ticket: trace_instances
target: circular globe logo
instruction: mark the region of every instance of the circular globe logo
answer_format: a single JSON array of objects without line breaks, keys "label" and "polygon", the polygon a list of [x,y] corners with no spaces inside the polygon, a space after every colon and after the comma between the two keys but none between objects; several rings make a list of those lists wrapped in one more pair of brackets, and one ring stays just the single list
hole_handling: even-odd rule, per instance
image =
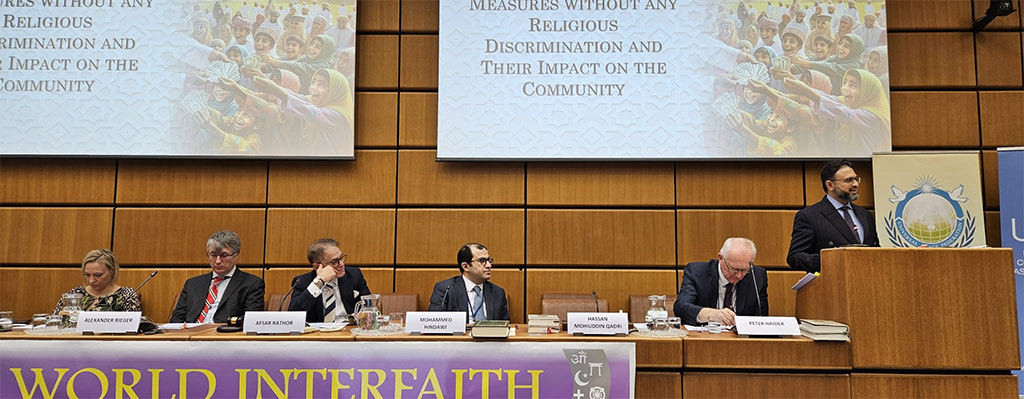
[{"label": "circular globe logo", "polygon": [[930,192],[915,196],[907,201],[903,214],[903,218],[908,233],[919,241],[929,244],[936,244],[943,241],[953,234],[957,220],[955,210],[948,200],[938,195]]}]

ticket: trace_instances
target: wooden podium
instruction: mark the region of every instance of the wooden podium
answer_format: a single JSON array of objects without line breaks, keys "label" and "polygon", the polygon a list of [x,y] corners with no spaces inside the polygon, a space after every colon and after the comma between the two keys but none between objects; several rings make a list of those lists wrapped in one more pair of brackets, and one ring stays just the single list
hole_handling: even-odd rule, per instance
[{"label": "wooden podium", "polygon": [[822,275],[797,292],[797,318],[829,319],[848,324],[851,329],[851,356],[854,369],[987,370],[1011,370],[1020,368],[1014,281],[1011,249],[918,249],[896,248],[840,248],[821,251]]}]

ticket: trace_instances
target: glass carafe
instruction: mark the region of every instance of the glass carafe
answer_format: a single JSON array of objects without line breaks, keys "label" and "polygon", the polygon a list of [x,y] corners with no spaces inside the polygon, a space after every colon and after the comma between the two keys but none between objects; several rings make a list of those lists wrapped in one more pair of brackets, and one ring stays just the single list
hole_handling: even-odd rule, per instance
[{"label": "glass carafe", "polygon": [[78,317],[81,310],[82,303],[84,298],[82,294],[76,293],[66,293],[62,295],[63,306],[58,314],[61,316],[61,328],[66,329],[74,329],[77,327]]},{"label": "glass carafe", "polygon": [[355,318],[357,327],[363,330],[377,330],[381,327],[378,318],[381,314],[379,307],[380,296],[378,293],[360,296],[360,301],[356,304],[355,311]]},{"label": "glass carafe", "polygon": [[668,318],[668,313],[666,309],[666,295],[648,295],[649,305],[645,318],[645,321],[650,328],[654,323],[657,318]]}]

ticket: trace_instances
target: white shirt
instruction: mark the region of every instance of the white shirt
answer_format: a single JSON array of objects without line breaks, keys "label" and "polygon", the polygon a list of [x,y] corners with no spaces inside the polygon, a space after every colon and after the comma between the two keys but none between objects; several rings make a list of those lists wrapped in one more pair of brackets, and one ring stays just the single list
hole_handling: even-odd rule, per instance
[{"label": "white shirt", "polygon": [[[213,323],[214,316],[219,308],[219,304],[227,288],[231,281],[231,278],[237,267],[233,267],[231,271],[225,275],[226,278],[217,285],[217,294],[202,324],[208,324]],[[215,278],[219,276],[215,273],[211,276]],[[211,288],[213,284],[213,280],[211,280]]]},{"label": "white shirt", "polygon": [[319,287],[312,281],[307,288],[307,291],[314,297],[320,296],[325,310],[327,305],[328,297],[321,295],[326,287],[331,286],[333,290],[335,298],[335,310],[336,320],[348,314],[343,303],[342,304],[341,295],[337,282],[337,277],[329,282],[325,282],[323,289]]},{"label": "white shirt", "polygon": [[[472,323],[476,321],[473,317],[473,305],[476,298],[476,293],[472,290],[478,285],[474,283],[463,275],[462,278],[463,279],[469,300],[468,304],[470,316],[470,322]],[[486,305],[483,301],[483,298],[481,298],[481,303],[482,311],[485,317],[487,314],[486,309]],[[482,287],[481,288],[481,296],[483,296],[483,288],[482,284],[478,286]]]}]

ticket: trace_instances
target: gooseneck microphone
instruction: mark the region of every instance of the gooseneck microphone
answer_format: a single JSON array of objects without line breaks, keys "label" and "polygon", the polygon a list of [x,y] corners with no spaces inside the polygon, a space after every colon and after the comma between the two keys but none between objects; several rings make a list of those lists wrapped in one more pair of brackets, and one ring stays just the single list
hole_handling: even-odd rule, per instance
[{"label": "gooseneck microphone", "polygon": [[278,311],[281,311],[283,307],[285,301],[289,299],[292,293],[295,289],[298,284],[298,280],[296,280],[292,285],[285,295],[282,299],[278,307]]},{"label": "gooseneck microphone", "polygon": [[762,310],[759,291],[757,287],[756,280],[756,272],[752,263],[750,265],[750,273],[755,290],[754,293],[757,300],[758,307],[757,308],[757,316],[762,316]]},{"label": "gooseneck microphone", "polygon": [[156,275],[157,275],[158,271],[154,271],[134,290],[137,292],[147,283]]},{"label": "gooseneck microphone", "polygon": [[596,291],[595,289],[593,292],[592,290],[592,294],[595,304],[595,312],[600,312],[598,298],[597,300]]},{"label": "gooseneck microphone", "polygon": [[447,311],[447,307],[445,306],[447,298],[449,291],[454,283],[455,279],[454,277],[449,283],[444,292],[440,306],[441,307],[440,311]]}]

